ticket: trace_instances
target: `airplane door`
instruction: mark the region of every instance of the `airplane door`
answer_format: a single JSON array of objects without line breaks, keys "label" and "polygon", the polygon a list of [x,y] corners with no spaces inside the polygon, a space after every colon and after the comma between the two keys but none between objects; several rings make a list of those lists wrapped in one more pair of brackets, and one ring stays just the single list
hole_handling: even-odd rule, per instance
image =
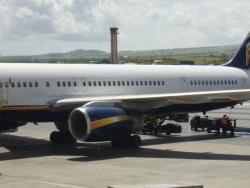
[{"label": "airplane door", "polygon": [[0,103],[1,105],[8,104],[9,89],[9,85],[7,81],[5,84],[2,82],[0,82]]},{"label": "airplane door", "polygon": [[242,83],[242,88],[245,89],[247,88],[247,79],[243,78]]},{"label": "airplane door", "polygon": [[181,78],[181,92],[187,92],[188,90],[188,82],[187,78]]}]

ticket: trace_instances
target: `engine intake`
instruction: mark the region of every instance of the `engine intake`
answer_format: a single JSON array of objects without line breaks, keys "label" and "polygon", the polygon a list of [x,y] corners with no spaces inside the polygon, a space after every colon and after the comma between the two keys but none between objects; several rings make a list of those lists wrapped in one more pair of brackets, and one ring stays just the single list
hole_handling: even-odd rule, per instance
[{"label": "engine intake", "polygon": [[77,140],[85,141],[88,136],[90,135],[91,131],[91,124],[90,119],[88,115],[88,114],[84,108],[75,108],[71,113],[69,117],[69,128],[70,132],[74,138],[79,139]]}]

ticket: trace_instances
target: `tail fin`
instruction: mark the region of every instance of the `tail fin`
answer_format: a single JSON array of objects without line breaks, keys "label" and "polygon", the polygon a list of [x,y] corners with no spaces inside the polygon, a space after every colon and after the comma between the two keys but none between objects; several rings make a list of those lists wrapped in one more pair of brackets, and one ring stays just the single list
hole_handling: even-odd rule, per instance
[{"label": "tail fin", "polygon": [[235,67],[245,69],[249,69],[250,65],[250,32],[245,39],[243,43],[233,57],[228,63],[224,64],[226,66]]}]

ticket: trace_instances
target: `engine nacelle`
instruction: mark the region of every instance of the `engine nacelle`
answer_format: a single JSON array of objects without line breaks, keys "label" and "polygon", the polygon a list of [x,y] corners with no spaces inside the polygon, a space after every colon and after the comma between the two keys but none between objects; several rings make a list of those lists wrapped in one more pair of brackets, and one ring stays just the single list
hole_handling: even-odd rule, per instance
[{"label": "engine nacelle", "polygon": [[74,138],[83,141],[107,141],[113,138],[122,137],[122,136],[131,134],[141,130],[142,126],[142,120],[133,116],[128,114],[124,109],[116,107],[91,107],[85,106],[87,107],[82,107],[74,109],[71,113],[68,120],[69,128],[70,132]]}]

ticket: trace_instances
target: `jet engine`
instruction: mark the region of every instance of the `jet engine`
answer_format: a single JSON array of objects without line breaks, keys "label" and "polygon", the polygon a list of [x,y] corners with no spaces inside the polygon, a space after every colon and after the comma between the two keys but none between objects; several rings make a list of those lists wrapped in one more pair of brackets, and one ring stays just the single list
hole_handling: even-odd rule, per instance
[{"label": "jet engine", "polygon": [[140,130],[141,130],[142,126],[142,121],[141,119],[127,113],[124,109],[116,107],[97,107],[85,106],[87,107],[82,107],[74,109],[71,113],[68,120],[69,128],[70,132],[74,138],[83,141],[106,141],[111,140],[115,138],[119,138],[132,134],[130,133],[135,133]]}]

